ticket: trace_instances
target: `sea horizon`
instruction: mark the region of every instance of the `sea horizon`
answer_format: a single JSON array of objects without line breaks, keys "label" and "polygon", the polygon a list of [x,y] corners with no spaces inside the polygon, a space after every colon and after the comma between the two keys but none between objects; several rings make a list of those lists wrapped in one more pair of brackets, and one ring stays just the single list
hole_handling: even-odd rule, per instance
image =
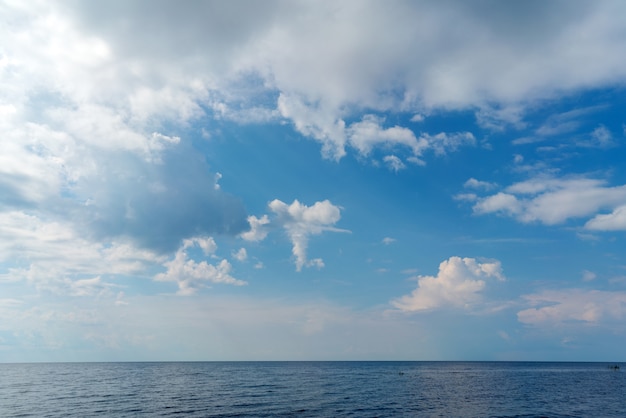
[{"label": "sea horizon", "polygon": [[274,361],[218,361],[5,363],[0,366],[0,415],[8,417],[116,416],[123,417],[184,415],[195,417],[272,417],[276,416],[333,417],[393,417],[398,416],[473,417],[480,416],[503,417],[523,416],[576,417],[621,417],[626,415],[626,406],[621,400],[626,390],[626,375],[609,362],[437,361]]}]

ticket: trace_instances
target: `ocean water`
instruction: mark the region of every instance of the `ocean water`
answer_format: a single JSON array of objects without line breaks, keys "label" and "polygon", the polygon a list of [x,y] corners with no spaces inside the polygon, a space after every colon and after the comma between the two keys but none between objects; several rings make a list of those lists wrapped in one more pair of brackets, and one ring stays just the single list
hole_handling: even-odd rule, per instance
[{"label": "ocean water", "polygon": [[413,417],[626,417],[626,367],[621,371],[612,370],[602,363],[444,362],[165,362],[161,363],[66,363],[0,364],[0,417],[169,417]]}]

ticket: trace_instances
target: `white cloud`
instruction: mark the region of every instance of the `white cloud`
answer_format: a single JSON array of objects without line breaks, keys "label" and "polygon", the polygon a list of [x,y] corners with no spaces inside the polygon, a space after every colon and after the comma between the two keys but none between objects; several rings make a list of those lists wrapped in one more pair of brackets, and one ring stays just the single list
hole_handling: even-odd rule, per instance
[{"label": "white cloud", "polygon": [[436,155],[444,155],[449,151],[455,151],[460,147],[464,145],[475,145],[475,138],[473,134],[469,132],[464,132],[448,134],[448,133],[443,132],[432,136],[424,133],[420,138],[426,140],[430,148],[434,151]]},{"label": "white cloud", "polygon": [[320,234],[325,231],[340,232],[347,232],[333,226],[340,220],[340,208],[334,205],[328,200],[317,202],[312,206],[307,206],[295,200],[289,205],[277,199],[269,203],[269,207],[272,212],[278,216],[276,222],[284,228],[293,245],[292,252],[295,257],[296,270],[299,271],[306,266],[314,266],[320,268],[324,266],[322,259],[307,260],[307,251],[309,236]]},{"label": "white cloud", "polygon": [[606,148],[611,147],[615,145],[613,141],[613,136],[610,130],[603,125],[599,125],[591,134],[591,141],[588,145],[601,148]]},{"label": "white cloud", "polygon": [[481,214],[486,213],[503,213],[515,215],[521,211],[521,205],[518,199],[514,196],[510,194],[500,192],[496,194],[479,200],[473,207],[475,213]]},{"label": "white cloud", "polygon": [[514,184],[495,194],[490,196],[479,198],[473,208],[476,214],[497,213],[511,216],[522,222],[539,222],[549,225],[562,223],[570,219],[593,216],[603,209],[613,209],[614,213],[607,215],[598,215],[588,222],[585,228],[592,229],[620,229],[621,209],[626,202],[626,186],[607,186],[606,181],[581,176],[564,178],[558,178],[550,176],[539,176]]},{"label": "white cloud", "polygon": [[[236,113],[256,115],[249,118],[265,121],[279,113],[293,122],[297,130],[321,142],[326,156],[339,159],[345,152],[346,129],[359,131],[355,143],[368,149],[359,121],[347,129],[343,121],[350,117],[393,111],[411,112],[415,121],[432,109],[474,108],[483,126],[505,123],[519,127],[525,104],[582,88],[604,87],[621,81],[626,73],[619,58],[626,49],[621,33],[624,5],[619,1],[567,4],[539,4],[480,6],[455,3],[455,7],[439,4],[399,2],[390,7],[371,1],[344,4],[339,9],[332,1],[286,3],[272,0],[261,6],[244,1],[216,6],[193,3],[174,6],[165,2],[139,2],[131,4],[92,4],[45,2],[27,5],[3,4],[4,20],[0,39],[4,39],[2,65],[6,103],[0,103],[0,108],[19,114],[29,101],[27,96],[35,90],[58,93],[71,103],[55,103],[63,112],[78,107],[76,115],[85,115],[83,104],[113,109],[113,115],[124,115],[115,124],[134,130],[162,118],[185,122],[212,111],[214,116],[244,121]],[[386,141],[407,141],[406,127],[381,129]],[[85,118],[98,121],[96,133],[106,126],[100,117]],[[79,121],[70,112],[63,116],[64,122]],[[137,138],[128,144],[140,145],[146,142]]]},{"label": "white cloud", "polygon": [[383,237],[382,243],[386,245],[389,245],[397,241],[396,240],[396,239],[389,237],[385,237],[384,239]]},{"label": "white cloud", "polygon": [[397,172],[406,168],[406,166],[402,161],[401,159],[394,155],[388,155],[383,158],[383,160],[387,165],[390,170]]},{"label": "white cloud", "polygon": [[517,316],[519,321],[528,325],[543,326],[564,326],[573,321],[593,325],[597,325],[610,321],[622,321],[626,313],[626,292],[612,292],[596,290],[572,289],[563,289],[561,290],[547,290],[536,294],[524,295],[523,298],[531,307],[518,312]]},{"label": "white cloud", "polygon": [[239,235],[245,240],[250,241],[260,241],[264,240],[268,233],[267,227],[270,221],[267,215],[263,215],[260,219],[253,215],[249,215],[247,219],[250,226],[250,230],[245,232]]},{"label": "white cloud", "polygon": [[[292,252],[295,258],[296,270],[300,271],[304,267],[324,268],[324,263],[321,258],[307,259],[307,252],[310,235],[318,235],[325,231],[338,232],[350,232],[333,226],[341,219],[341,208],[327,200],[315,202],[312,206],[306,206],[295,199],[290,205],[276,199],[267,204],[270,211],[275,215],[271,221],[267,214],[259,218],[255,216],[249,216],[250,231],[242,233],[240,237],[248,241],[261,241],[266,238],[271,229],[284,229],[292,244]],[[259,263],[256,268],[262,268],[263,264]]]},{"label": "white cloud", "polygon": [[592,281],[596,279],[597,277],[596,273],[593,272],[588,270],[584,270],[582,273],[582,280],[586,282]]},{"label": "white cloud", "polygon": [[397,145],[401,145],[409,148],[413,154],[419,156],[428,146],[428,142],[423,138],[416,138],[415,134],[409,129],[398,126],[387,128],[382,128],[384,119],[371,115],[365,115],[361,121],[351,124],[347,130],[350,145],[357,149],[361,154],[365,155],[369,154],[373,147],[378,144]]},{"label": "white cloud", "polygon": [[616,207],[610,214],[599,214],[592,218],[585,224],[585,228],[591,230],[605,231],[626,230],[626,205]]},{"label": "white cloud", "polygon": [[496,185],[492,183],[484,181],[480,181],[474,178],[469,178],[464,184],[464,188],[479,189],[488,190],[492,189],[497,186]]},{"label": "white cloud", "polygon": [[417,113],[418,114],[413,115],[410,120],[412,122],[422,122],[425,120],[425,116],[421,114]]},{"label": "white cloud", "polygon": [[[525,105],[577,89],[609,86],[626,76],[621,60],[626,44],[619,35],[624,4],[608,1],[563,6],[555,4],[504,5],[486,8],[459,3],[454,7],[423,3],[398,3],[391,7],[374,2],[344,4],[339,8],[332,2],[301,3],[266,2],[263,6],[237,2],[217,6],[194,3],[179,5],[138,1],[132,4],[39,2],[24,4],[17,2],[2,4],[0,75],[0,127],[6,139],[0,146],[0,189],[5,207],[40,210],[52,199],[73,195],[56,214],[61,222],[69,219],[66,214],[79,212],[80,227],[97,239],[133,238],[139,246],[173,252],[180,241],[196,233],[241,233],[246,226],[242,207],[219,191],[218,176],[207,174],[203,163],[174,175],[184,165],[172,160],[173,151],[193,153],[186,141],[164,127],[183,127],[200,117],[228,118],[240,122],[284,118],[303,134],[320,142],[325,157],[340,159],[349,147],[366,154],[376,147],[393,148],[392,169],[400,169],[399,160],[423,165],[426,150],[439,155],[476,143],[472,133],[417,133],[394,122],[387,127],[381,113],[402,112],[419,121],[433,109],[476,109],[478,119],[494,126],[500,121],[519,127]],[[575,119],[567,114],[545,124],[540,133],[562,131]],[[182,182],[197,175],[213,187],[213,193],[183,186]],[[601,126],[591,135],[599,145],[611,142],[605,127]],[[192,205],[194,209],[182,214],[176,209]],[[263,239],[252,230],[244,238]],[[176,222],[184,223],[184,228],[166,228]],[[75,203],[90,201],[87,210]]]},{"label": "white cloud", "polygon": [[475,202],[478,198],[478,196],[474,193],[460,193],[453,196],[453,199],[460,201]]},{"label": "white cloud", "polygon": [[248,256],[247,252],[245,248],[240,248],[240,249],[232,254],[235,259],[240,262],[243,262],[247,260]]},{"label": "white cloud", "polygon": [[192,247],[197,246],[201,248],[205,256],[212,255],[217,249],[217,245],[212,237],[192,237],[194,238],[184,239],[182,249],[185,250]]},{"label": "white cloud", "polygon": [[418,286],[411,294],[392,301],[393,306],[406,312],[430,310],[451,306],[455,307],[468,308],[480,301],[480,293],[485,288],[487,279],[505,280],[500,263],[496,261],[490,262],[480,262],[472,258],[451,257],[440,264],[437,276],[417,276]]},{"label": "white cloud", "polygon": [[345,147],[346,141],[345,122],[336,114],[330,109],[321,109],[317,106],[305,104],[302,98],[296,97],[298,95],[281,93],[277,102],[277,108],[282,116],[292,121],[296,130],[306,136],[312,137],[322,143],[322,153],[324,157],[337,160],[346,155]]},{"label": "white cloud", "polygon": [[[189,295],[195,293],[198,289],[206,286],[209,284],[229,284],[239,286],[246,285],[247,282],[234,278],[231,274],[232,266],[225,258],[214,265],[210,264],[203,260],[198,262],[190,258],[185,250],[190,247],[185,243],[176,253],[173,259],[162,263],[167,268],[165,272],[156,274],[153,279],[157,281],[173,282],[177,283],[179,289],[178,293],[182,295]],[[201,247],[205,240],[191,241]]]},{"label": "white cloud", "polygon": [[[77,283],[83,283],[83,290],[88,283],[95,284],[89,288],[101,287],[103,289],[108,286],[100,276],[115,275],[142,275],[148,269],[163,262],[164,257],[154,252],[136,247],[131,243],[122,241],[118,242],[99,243],[88,240],[75,230],[72,225],[57,222],[45,221],[33,215],[27,215],[20,211],[0,212],[0,262],[13,263],[6,273],[0,274],[0,281],[12,281],[25,280],[38,289],[61,294],[78,294]],[[85,275],[93,279],[84,279]],[[93,280],[85,282],[80,280]]]},{"label": "white cloud", "polygon": [[215,181],[214,188],[215,190],[219,190],[221,187],[219,184],[219,182],[222,178],[222,174],[218,172],[216,172],[214,177]]}]

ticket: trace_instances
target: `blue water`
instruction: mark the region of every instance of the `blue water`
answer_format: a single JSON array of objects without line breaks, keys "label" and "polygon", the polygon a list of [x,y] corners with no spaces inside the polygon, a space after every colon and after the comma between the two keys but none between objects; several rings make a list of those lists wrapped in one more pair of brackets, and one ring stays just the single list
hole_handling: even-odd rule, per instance
[{"label": "blue water", "polygon": [[196,417],[414,417],[626,417],[626,368],[616,372],[601,363],[414,362],[216,362],[166,363],[88,363],[0,364],[0,417],[102,417],[173,416]]}]

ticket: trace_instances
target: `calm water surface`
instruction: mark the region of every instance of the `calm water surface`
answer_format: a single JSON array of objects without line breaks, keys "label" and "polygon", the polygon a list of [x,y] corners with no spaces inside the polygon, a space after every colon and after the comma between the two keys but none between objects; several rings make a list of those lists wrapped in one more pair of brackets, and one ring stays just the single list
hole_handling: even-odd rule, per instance
[{"label": "calm water surface", "polygon": [[177,363],[90,363],[0,364],[0,417],[81,417],[102,416],[125,417],[150,416],[222,417],[273,417],[278,416],[319,417],[626,417],[626,368],[616,372],[601,363],[407,362],[215,362]]}]

